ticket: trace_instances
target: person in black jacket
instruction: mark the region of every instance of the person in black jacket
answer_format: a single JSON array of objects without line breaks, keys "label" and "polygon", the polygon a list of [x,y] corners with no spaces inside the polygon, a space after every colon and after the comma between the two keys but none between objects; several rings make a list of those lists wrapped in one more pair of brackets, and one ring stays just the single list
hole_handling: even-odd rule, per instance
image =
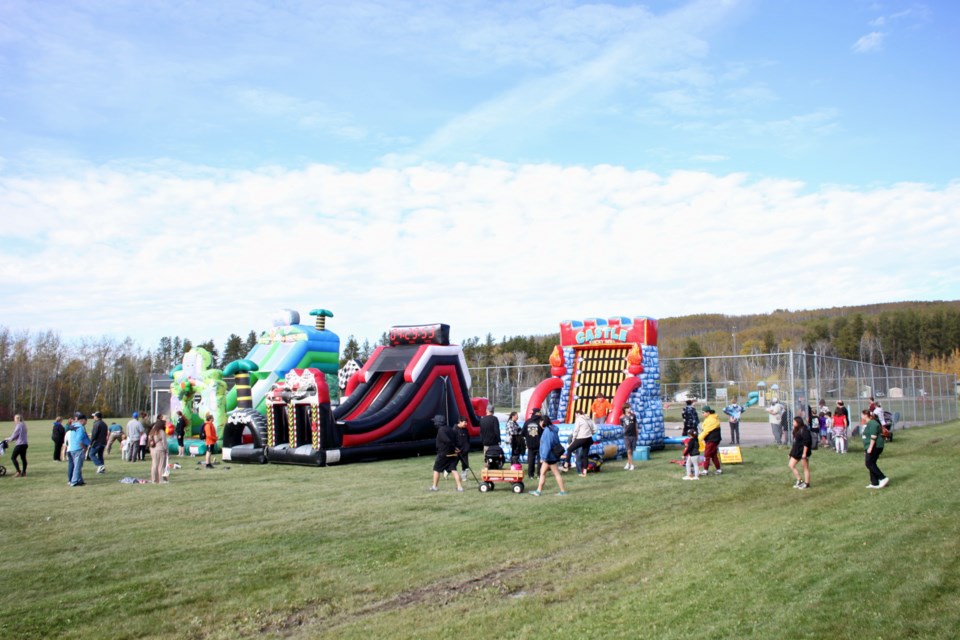
[{"label": "person in black jacket", "polygon": [[100,411],[96,411],[92,413],[94,420],[90,438],[91,442],[88,452],[89,457],[97,467],[97,473],[102,474],[105,470],[103,455],[107,443],[108,429],[107,425],[103,419]]},{"label": "person in black jacket", "polygon": [[462,493],[463,489],[460,476],[455,472],[460,452],[458,445],[458,435],[455,429],[447,425],[443,416],[438,415],[433,418],[437,429],[436,444],[437,454],[433,468],[433,481],[429,491],[438,491],[438,484],[441,473],[451,472],[456,482],[458,491]]},{"label": "person in black jacket", "polygon": [[175,435],[177,439],[178,447],[178,456],[183,457],[185,453],[185,447],[184,440],[187,423],[186,419],[181,410],[178,410],[176,414],[177,416],[175,426]]},{"label": "person in black jacket", "polygon": [[61,461],[62,457],[61,456],[65,438],[66,430],[62,423],[62,416],[57,416],[53,424],[52,429],[51,438],[54,444],[53,457],[53,461]]},{"label": "person in black jacket", "polygon": [[685,406],[682,411],[683,430],[681,435],[684,437],[688,435],[691,429],[697,429],[699,422],[699,417],[696,409],[693,405],[694,401],[693,399],[688,399]]},{"label": "person in black jacket", "polygon": [[[812,448],[812,439],[811,434],[802,417],[796,416],[793,420],[793,441],[788,466],[797,480],[793,488],[802,489],[810,488],[810,480],[809,459]],[[803,469],[803,476],[802,480],[799,472],[796,468],[798,461]]]},{"label": "person in black jacket", "polygon": [[456,445],[459,452],[459,461],[462,469],[460,476],[462,480],[466,480],[470,472],[469,461],[469,453],[471,445],[468,429],[468,423],[466,417],[461,417],[458,421],[455,429],[456,435]]},{"label": "person in black jacket", "polygon": [[[487,406],[487,413],[480,420],[479,426],[484,455],[484,460],[486,460],[487,449],[492,446],[501,444],[500,429],[500,425],[499,421],[494,414],[494,408],[492,404]],[[484,462],[484,468],[486,468],[486,462]]]},{"label": "person in black jacket", "polygon": [[527,451],[528,475],[531,479],[535,479],[539,478],[539,454],[541,435],[541,428],[540,424],[541,416],[541,409],[536,407],[531,410],[531,417],[525,421],[522,429]]}]

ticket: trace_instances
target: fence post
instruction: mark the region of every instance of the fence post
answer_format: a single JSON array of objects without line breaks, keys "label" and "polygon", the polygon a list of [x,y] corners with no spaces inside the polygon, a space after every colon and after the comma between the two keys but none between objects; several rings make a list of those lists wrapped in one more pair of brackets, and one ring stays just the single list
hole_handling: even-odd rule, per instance
[{"label": "fence post", "polygon": [[707,371],[707,359],[705,356],[703,359],[703,367],[704,375],[703,380],[704,390],[704,394],[703,396],[706,402],[710,402],[709,395]]}]

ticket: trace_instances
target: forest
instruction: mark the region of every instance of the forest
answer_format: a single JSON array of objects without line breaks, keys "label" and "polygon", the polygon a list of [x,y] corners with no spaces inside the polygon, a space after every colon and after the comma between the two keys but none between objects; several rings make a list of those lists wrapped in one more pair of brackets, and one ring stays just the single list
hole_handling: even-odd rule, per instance
[{"label": "forest", "polygon": [[[705,314],[659,319],[661,358],[672,358],[740,354],[746,355],[782,351],[805,351],[874,363],[946,373],[960,373],[960,301],[941,302],[907,302],[801,311],[777,310],[769,314],[735,316]],[[213,338],[198,343],[178,336],[163,337],[155,348],[145,348],[129,338],[122,340],[106,337],[65,341],[54,331],[14,331],[0,326],[0,420],[10,420],[18,412],[30,418],[52,418],[78,409],[88,412],[97,409],[110,416],[124,415],[149,407],[150,380],[165,376],[194,344],[210,351],[218,368],[245,356],[256,343],[257,333],[230,334],[219,349]],[[490,335],[459,340],[470,368],[545,364],[560,335],[496,337]],[[376,344],[385,344],[386,333],[374,343],[351,336],[342,339],[341,360],[367,358]]]}]

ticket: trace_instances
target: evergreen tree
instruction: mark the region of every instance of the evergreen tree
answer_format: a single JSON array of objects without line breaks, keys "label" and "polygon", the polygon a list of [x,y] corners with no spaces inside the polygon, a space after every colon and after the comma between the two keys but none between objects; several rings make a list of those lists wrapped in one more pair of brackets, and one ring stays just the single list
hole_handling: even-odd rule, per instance
[{"label": "evergreen tree", "polygon": [[246,354],[243,341],[237,334],[230,334],[225,344],[223,354],[220,363],[220,368],[224,367],[228,364],[232,362],[243,358]]},{"label": "evergreen tree", "polygon": [[346,344],[344,345],[340,361],[340,367],[344,366],[348,361],[352,360],[359,359],[360,355],[360,350],[359,345],[355,337],[352,334],[348,336]]},{"label": "evergreen tree", "polygon": [[251,330],[248,335],[244,343],[244,355],[249,354],[256,346],[258,337],[255,331]]}]

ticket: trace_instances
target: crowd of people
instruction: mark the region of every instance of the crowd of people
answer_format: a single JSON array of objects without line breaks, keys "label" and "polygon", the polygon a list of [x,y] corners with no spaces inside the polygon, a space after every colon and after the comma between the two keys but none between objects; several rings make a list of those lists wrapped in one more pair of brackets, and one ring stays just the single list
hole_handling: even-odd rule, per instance
[{"label": "crowd of people", "polygon": [[[516,411],[509,414],[505,429],[511,450],[511,464],[520,469],[521,455],[527,455],[526,477],[538,480],[538,487],[529,494],[539,497],[550,474],[556,479],[560,495],[567,495],[563,474],[575,468],[578,475],[586,477],[590,449],[599,423],[605,422],[611,411],[609,401],[599,395],[592,405],[590,413],[576,413],[572,432],[565,448],[561,443],[556,425],[538,407],[532,408],[530,417],[521,425]],[[794,488],[805,490],[811,488],[810,454],[820,445],[833,447],[837,454],[847,454],[850,422],[849,411],[841,399],[831,411],[821,399],[816,411],[807,405],[789,421],[790,414],[777,397],[773,397],[770,405],[766,408],[774,444],[789,446],[788,467],[795,480]],[[709,472],[712,464],[716,476],[724,473],[719,453],[721,439],[721,422],[711,405],[704,405],[699,413],[690,398],[682,409],[684,447],[683,452],[684,480],[697,480]],[[448,432],[443,416],[437,416],[437,454],[431,491],[437,491],[441,474],[456,476],[457,490],[461,491],[469,469],[467,454],[470,446],[465,419],[459,419],[459,436],[454,429]],[[869,490],[886,487],[890,480],[876,465],[889,434],[886,416],[880,403],[871,398],[871,406],[863,410],[860,422],[851,436],[862,435],[866,465],[870,476]],[[627,458],[624,470],[634,471],[633,451],[638,437],[638,420],[630,407],[626,405],[620,418]],[[479,424],[484,453],[501,442],[499,424],[491,405]],[[728,418],[731,445],[740,445],[740,424],[745,408],[736,399],[722,410]],[[462,473],[455,472],[459,463]]]},{"label": "crowd of people", "polygon": [[[78,410],[69,421],[58,415],[52,424],[53,460],[57,462],[66,461],[68,484],[74,486],[84,486],[83,465],[88,460],[95,464],[97,475],[106,473],[106,459],[111,454],[114,443],[119,443],[122,460],[126,462],[145,462],[149,451],[150,467],[150,482],[157,484],[167,483],[169,478],[168,431],[171,427],[177,439],[179,456],[185,456],[184,438],[187,422],[182,412],[178,410],[175,425],[169,425],[163,414],[158,414],[149,427],[145,426],[138,411],[134,411],[125,428],[118,423],[106,424],[100,411],[91,412],[92,422],[88,431],[89,417]],[[4,441],[14,448],[10,455],[16,471],[14,478],[27,477],[28,427],[21,414],[16,414],[13,433]],[[207,413],[202,434],[207,445],[205,468],[213,468],[211,454],[217,441],[217,434],[212,415]]]}]

